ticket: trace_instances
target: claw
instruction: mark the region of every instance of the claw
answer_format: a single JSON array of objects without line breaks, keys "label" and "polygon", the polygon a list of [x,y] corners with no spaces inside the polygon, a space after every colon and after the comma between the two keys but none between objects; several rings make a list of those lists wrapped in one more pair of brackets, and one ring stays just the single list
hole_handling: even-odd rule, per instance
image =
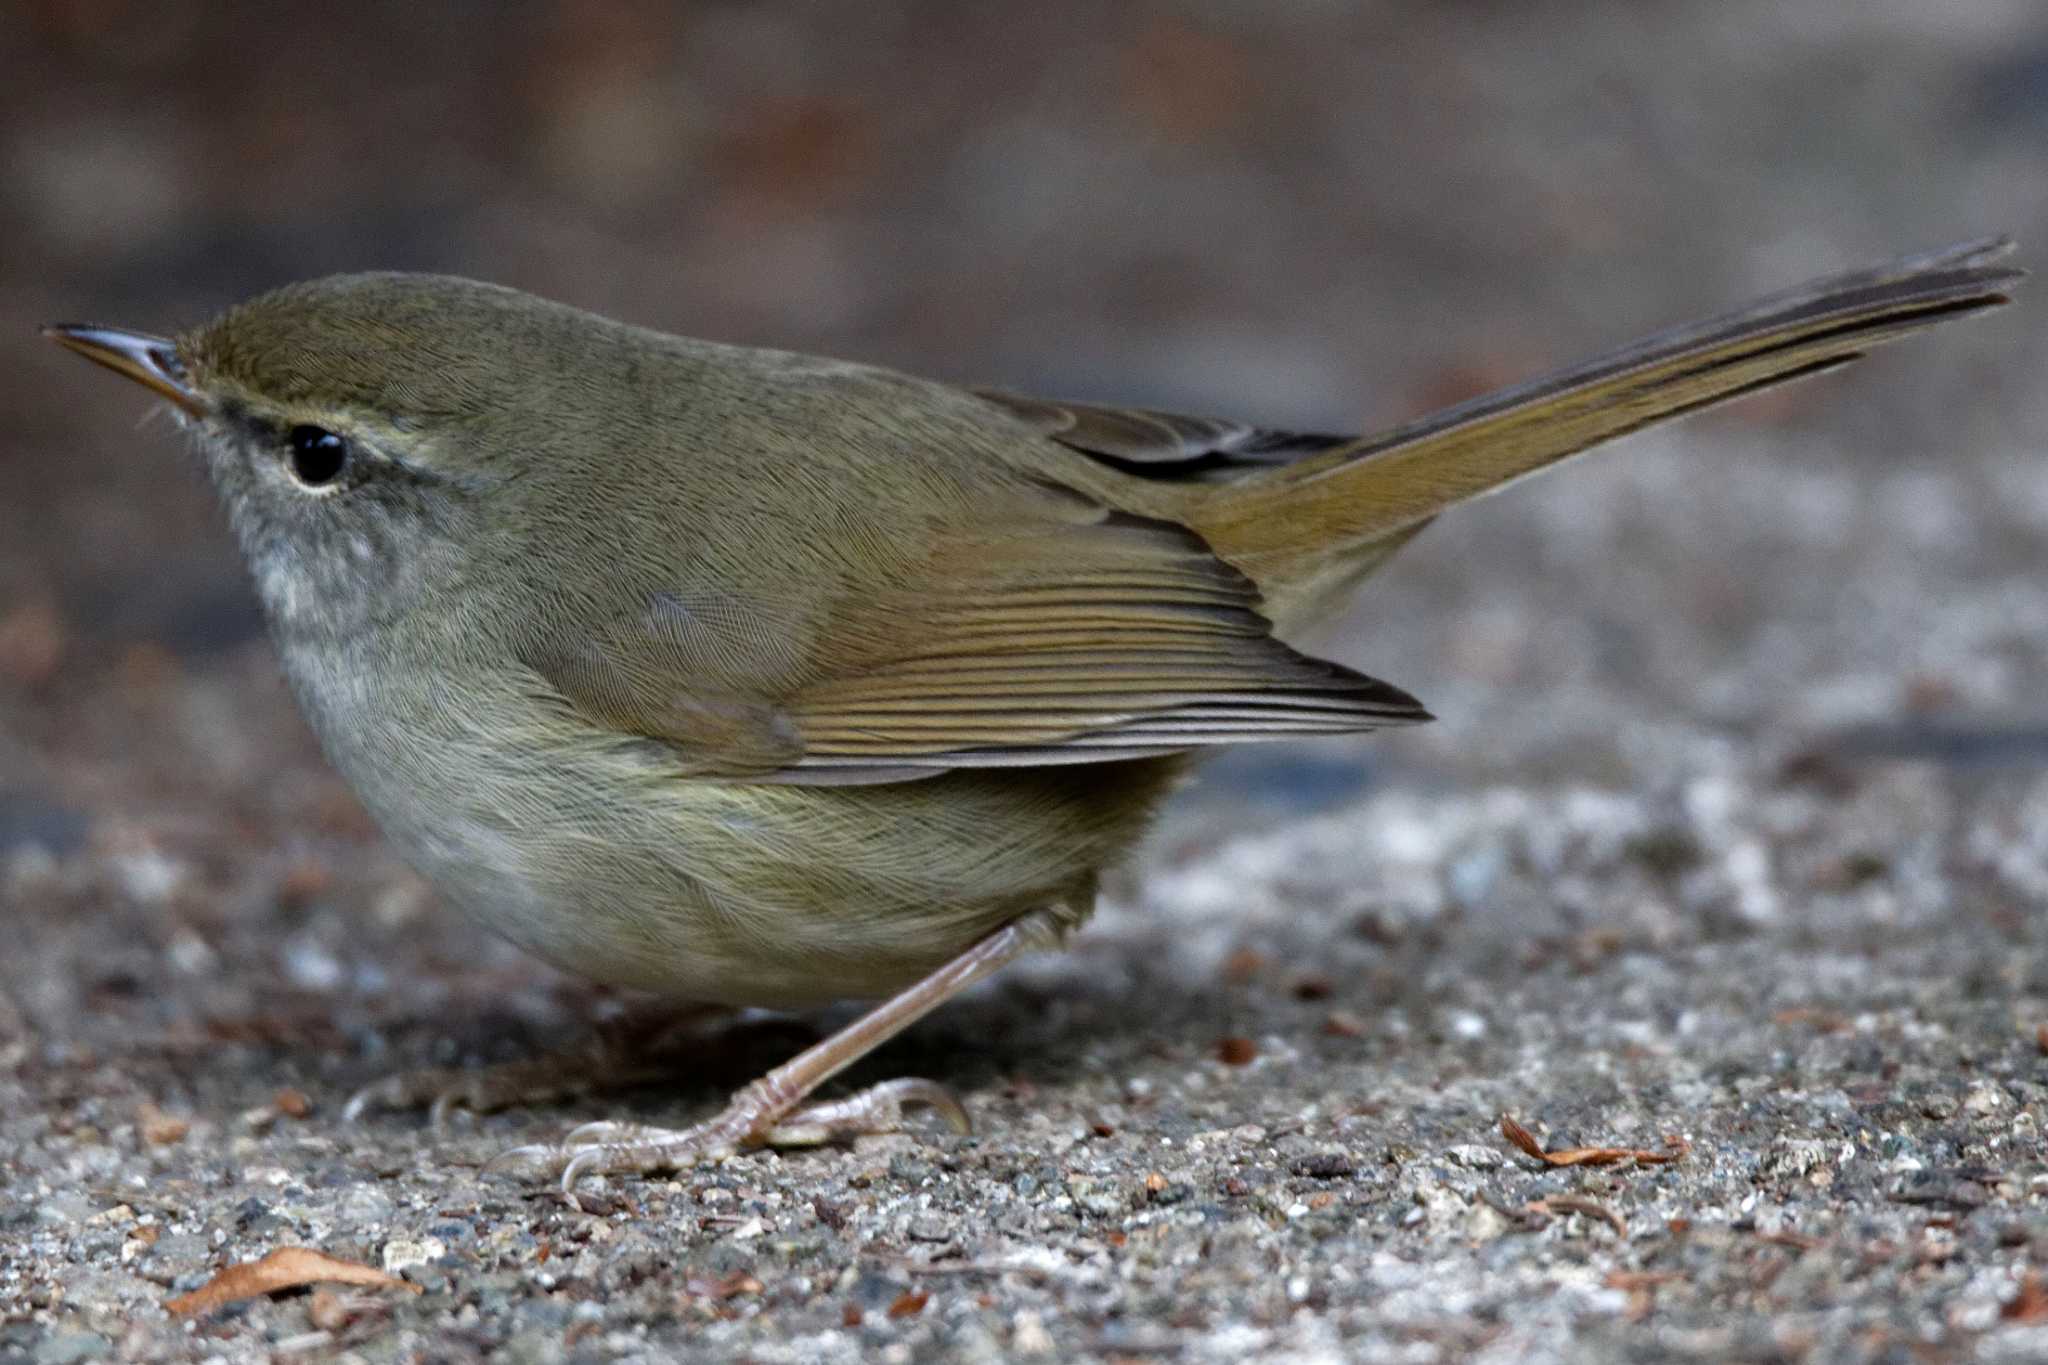
[{"label": "claw", "polygon": [[428,1118],[430,1127],[439,1132],[447,1127],[454,1112],[457,1108],[474,1109],[474,1101],[471,1095],[459,1090],[448,1090],[435,1097],[429,1107]]},{"label": "claw", "polygon": [[351,1123],[358,1122],[371,1108],[400,1107],[404,1102],[408,1091],[407,1076],[393,1075],[358,1089],[347,1101],[342,1112],[343,1121]]},{"label": "claw", "polygon": [[575,1148],[563,1166],[558,1184],[563,1195],[575,1204],[574,1187],[586,1176],[617,1173],[638,1175],[719,1163],[739,1154],[740,1147],[721,1132],[717,1121],[683,1130],[644,1128],[630,1141],[592,1143]]},{"label": "claw", "polygon": [[644,1174],[724,1161],[749,1148],[816,1146],[856,1136],[897,1130],[905,1107],[924,1107],[936,1111],[957,1133],[972,1133],[971,1121],[965,1107],[945,1087],[926,1079],[906,1078],[880,1084],[848,1098],[800,1110],[783,1123],[770,1121],[743,1092],[722,1115],[685,1129],[667,1129],[633,1122],[597,1121],[580,1125],[555,1144],[534,1144],[512,1149],[485,1163],[487,1171],[521,1164],[556,1173],[561,1194],[578,1207],[574,1188],[586,1177],[603,1174]]},{"label": "claw", "polygon": [[766,1145],[785,1147],[822,1145],[844,1137],[891,1131],[900,1126],[905,1107],[924,1107],[936,1111],[955,1132],[964,1136],[972,1134],[972,1121],[966,1109],[949,1090],[935,1082],[920,1078],[904,1078],[877,1085],[846,1099],[807,1107],[765,1131],[759,1140]]},{"label": "claw", "polygon": [[566,1148],[581,1148],[606,1143],[631,1143],[645,1136],[666,1135],[667,1131],[636,1122],[598,1120],[584,1123],[574,1128],[564,1135],[561,1145]]},{"label": "claw", "polygon": [[479,1169],[488,1173],[502,1172],[518,1166],[525,1166],[533,1174],[544,1175],[556,1169],[566,1157],[566,1151],[561,1145],[546,1143],[533,1143],[506,1149],[486,1160]]},{"label": "claw", "polygon": [[585,1149],[572,1156],[564,1165],[558,1181],[558,1188],[563,1197],[573,1205],[581,1207],[575,1192],[575,1187],[587,1173],[593,1173],[603,1159],[596,1149]]}]

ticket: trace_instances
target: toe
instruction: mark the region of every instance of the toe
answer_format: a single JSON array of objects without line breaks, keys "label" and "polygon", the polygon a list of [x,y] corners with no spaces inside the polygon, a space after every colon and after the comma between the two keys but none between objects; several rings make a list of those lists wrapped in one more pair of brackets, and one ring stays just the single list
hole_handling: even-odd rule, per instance
[{"label": "toe", "polygon": [[345,1104],[342,1114],[344,1121],[355,1123],[374,1110],[410,1108],[421,1102],[424,1097],[420,1083],[425,1073],[402,1073],[386,1077],[356,1091]]},{"label": "toe", "polygon": [[380,1109],[393,1102],[390,1094],[393,1077],[358,1089],[346,1101],[342,1110],[343,1122],[356,1123],[373,1108]]},{"label": "toe", "polygon": [[429,1125],[437,1130],[445,1129],[458,1109],[477,1109],[474,1098],[466,1088],[445,1090],[433,1099],[429,1108]]},{"label": "toe", "polygon": [[844,1099],[806,1107],[759,1135],[763,1144],[781,1147],[815,1146],[859,1136],[898,1131],[905,1108],[922,1107],[933,1109],[956,1131],[964,1135],[972,1132],[971,1120],[964,1106],[949,1090],[935,1082],[920,1078],[904,1078],[877,1085]]},{"label": "toe", "polygon": [[548,1177],[563,1169],[574,1154],[572,1149],[554,1143],[534,1143],[521,1145],[504,1150],[485,1161],[481,1169],[489,1173],[513,1173],[528,1178],[539,1179]]},{"label": "toe", "polygon": [[569,1148],[578,1148],[602,1144],[619,1144],[670,1136],[672,1131],[634,1122],[597,1120],[579,1125],[564,1136],[562,1145]]}]

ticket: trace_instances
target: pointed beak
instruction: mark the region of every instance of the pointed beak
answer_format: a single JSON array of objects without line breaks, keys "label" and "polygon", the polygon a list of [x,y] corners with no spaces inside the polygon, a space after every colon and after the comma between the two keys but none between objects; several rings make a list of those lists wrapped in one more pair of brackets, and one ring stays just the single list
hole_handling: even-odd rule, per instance
[{"label": "pointed beak", "polygon": [[188,384],[184,365],[177,356],[175,342],[165,338],[87,324],[53,324],[42,327],[42,334],[60,345],[149,388],[193,416],[203,416],[204,408],[199,395]]}]

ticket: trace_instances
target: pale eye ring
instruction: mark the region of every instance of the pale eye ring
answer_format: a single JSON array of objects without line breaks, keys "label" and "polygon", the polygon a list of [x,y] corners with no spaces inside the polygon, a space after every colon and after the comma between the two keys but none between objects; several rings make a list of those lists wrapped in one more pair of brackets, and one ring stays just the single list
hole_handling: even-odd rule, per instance
[{"label": "pale eye ring", "polygon": [[350,453],[348,440],[333,431],[310,424],[298,424],[287,433],[288,456],[292,473],[297,480],[309,487],[322,487],[336,481],[346,469]]}]

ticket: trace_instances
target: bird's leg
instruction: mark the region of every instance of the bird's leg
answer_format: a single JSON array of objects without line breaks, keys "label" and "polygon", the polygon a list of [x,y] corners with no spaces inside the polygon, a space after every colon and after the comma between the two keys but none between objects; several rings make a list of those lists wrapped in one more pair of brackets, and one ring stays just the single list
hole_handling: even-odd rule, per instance
[{"label": "bird's leg", "polygon": [[725,1018],[732,1012],[723,1006],[650,1006],[631,1009],[620,1018],[602,1023],[586,1043],[532,1059],[483,1067],[425,1068],[391,1075],[356,1092],[345,1105],[343,1117],[351,1122],[374,1110],[428,1108],[433,1126],[442,1127],[457,1108],[483,1114],[515,1106],[550,1103],[640,1085],[671,1075],[680,1043],[700,1032],[707,1023]]},{"label": "bird's leg", "polygon": [[843,1137],[893,1129],[905,1105],[921,1104],[938,1110],[958,1131],[969,1131],[967,1113],[953,1097],[935,1082],[913,1079],[890,1081],[843,1100],[806,1107],[802,1103],[816,1088],[948,1000],[1027,951],[1056,945],[1069,921],[1060,909],[1037,910],[1005,925],[924,978],[735,1094],[721,1115],[682,1130],[627,1123],[599,1122],[576,1128],[558,1144],[536,1144],[508,1150],[491,1163],[532,1165],[559,1174],[562,1190],[571,1197],[580,1177],[601,1173],[639,1174],[675,1169],[765,1145],[812,1145]]}]

